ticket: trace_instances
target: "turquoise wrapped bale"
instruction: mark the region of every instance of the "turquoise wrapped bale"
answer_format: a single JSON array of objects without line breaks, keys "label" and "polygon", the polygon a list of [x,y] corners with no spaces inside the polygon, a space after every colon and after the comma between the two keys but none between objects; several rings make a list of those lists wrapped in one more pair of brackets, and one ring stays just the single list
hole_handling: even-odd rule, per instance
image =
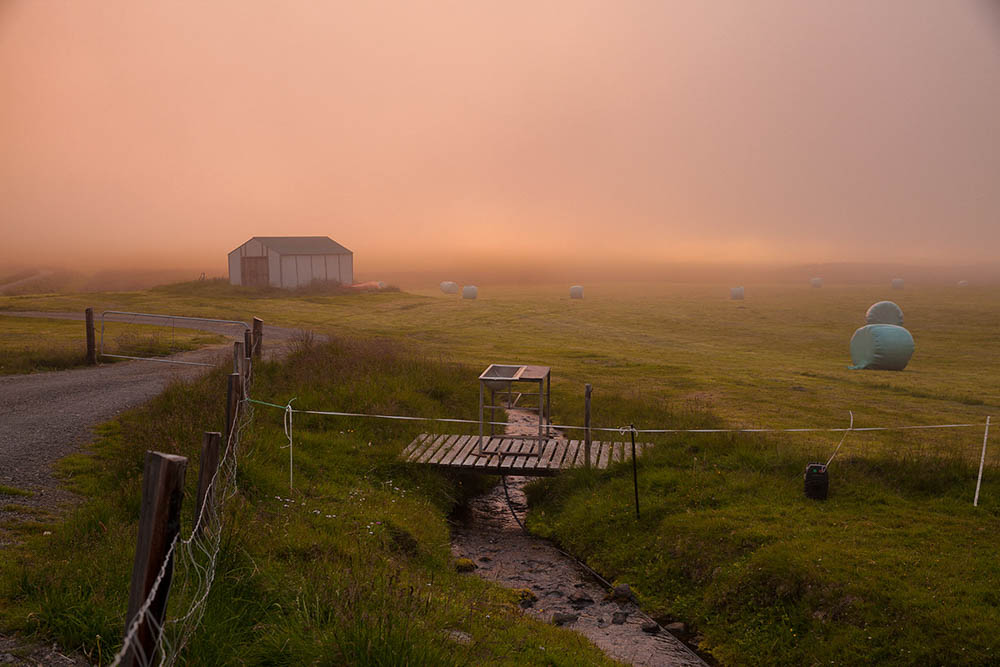
[{"label": "turquoise wrapped bale", "polygon": [[915,347],[913,338],[909,331],[900,326],[885,324],[870,324],[856,330],[850,341],[850,352],[853,366],[848,367],[853,370],[867,369],[872,370],[902,370],[906,367],[914,352]]},{"label": "turquoise wrapped bale", "polygon": [[903,314],[901,308],[895,303],[891,301],[881,301],[872,305],[866,313],[866,322],[869,324],[889,324],[899,326],[903,326]]}]

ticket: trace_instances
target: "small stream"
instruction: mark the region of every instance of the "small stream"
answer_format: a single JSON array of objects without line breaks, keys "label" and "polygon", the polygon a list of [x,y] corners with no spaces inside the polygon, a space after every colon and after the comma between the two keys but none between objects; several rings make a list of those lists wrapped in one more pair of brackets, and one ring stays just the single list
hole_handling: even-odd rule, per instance
[{"label": "small stream", "polygon": [[[468,558],[476,564],[477,575],[509,588],[530,590],[537,599],[525,605],[525,612],[545,622],[554,622],[581,633],[613,659],[639,666],[690,665],[705,666],[704,662],[680,641],[662,627],[647,633],[642,626],[649,621],[630,598],[623,595],[613,600],[604,587],[589,573],[547,541],[525,533],[511,515],[503,485],[499,484],[487,493],[472,500],[461,524],[452,530],[452,553],[459,558]],[[523,517],[527,507],[523,489],[529,478],[512,476],[506,479],[511,501],[518,516]],[[507,434],[515,435],[531,427],[531,420],[538,418],[526,412],[509,409]]]}]

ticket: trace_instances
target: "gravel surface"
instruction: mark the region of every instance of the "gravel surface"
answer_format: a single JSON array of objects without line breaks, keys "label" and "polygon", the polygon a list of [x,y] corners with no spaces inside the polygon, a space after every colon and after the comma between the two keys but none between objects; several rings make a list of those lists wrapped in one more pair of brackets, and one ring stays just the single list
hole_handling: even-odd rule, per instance
[{"label": "gravel surface", "polygon": [[[0,522],[14,518],[31,518],[39,510],[56,511],[73,501],[73,495],[60,486],[52,471],[52,464],[66,455],[76,452],[93,439],[93,427],[150,400],[173,381],[194,378],[206,371],[205,367],[146,361],[123,361],[69,370],[18,375],[0,376],[0,484],[31,492],[31,497],[0,495]],[[232,344],[228,343],[172,355],[169,360],[221,363],[232,358]],[[267,357],[283,354],[298,334],[295,330],[264,325],[264,350]],[[83,320],[83,313],[0,312],[0,327],[3,317],[12,316]],[[231,325],[192,322],[183,327],[228,335],[243,335],[241,330]],[[136,323],[163,324],[158,320],[135,318]],[[25,508],[22,513],[2,507],[16,504]]]},{"label": "gravel surface", "polygon": [[[663,628],[655,627],[652,632],[643,630],[643,624],[649,621],[631,599],[610,599],[607,591],[595,577],[547,541],[525,533],[514,519],[508,505],[502,484],[472,501],[463,525],[453,530],[452,551],[457,558],[467,558],[476,563],[478,575],[509,588],[530,590],[537,599],[524,610],[546,622],[553,622],[581,633],[614,659],[638,666],[705,666],[704,662],[678,639]],[[515,435],[537,432],[537,416],[526,411],[508,410],[508,433]],[[521,517],[527,509],[523,488],[529,480],[524,477],[507,477],[507,485],[513,506]]]}]

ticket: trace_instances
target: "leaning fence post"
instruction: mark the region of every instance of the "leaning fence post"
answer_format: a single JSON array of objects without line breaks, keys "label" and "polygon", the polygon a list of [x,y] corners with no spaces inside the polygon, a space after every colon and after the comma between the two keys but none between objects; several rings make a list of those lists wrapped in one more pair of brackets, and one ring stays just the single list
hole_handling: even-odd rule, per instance
[{"label": "leaning fence post", "polygon": [[86,363],[93,366],[97,363],[93,308],[89,307],[85,309],[86,333]]},{"label": "leaning fence post", "polygon": [[589,384],[585,384],[585,413],[584,417],[585,433],[585,446],[584,450],[585,456],[585,464],[586,468],[591,468],[591,445],[592,441],[591,424],[591,400],[592,386]]},{"label": "leaning fence post", "polygon": [[980,490],[987,445],[991,416],[987,416],[983,442],[983,445],[976,488],[974,499],[974,506],[978,506],[978,501]]},{"label": "leaning fence post", "polygon": [[195,524],[194,531],[198,536],[203,532],[207,521],[204,515],[211,510],[215,502],[216,488],[213,483],[219,463],[219,448],[221,437],[221,432],[204,432],[199,465],[199,470],[197,500],[195,510]]},{"label": "leaning fence post", "polygon": [[260,360],[262,352],[263,324],[263,320],[255,316],[252,321],[252,338],[253,342],[252,349],[252,356],[254,360]]},{"label": "leaning fence post", "polygon": [[225,434],[227,445],[231,440],[233,432],[236,426],[241,390],[240,375],[237,373],[233,373],[228,376],[225,423]]},{"label": "leaning fence post", "polygon": [[138,624],[124,655],[123,664],[130,666],[150,663],[155,653],[166,608],[173,566],[171,548],[180,530],[180,514],[187,461],[186,457],[147,451],[143,475],[143,491],[138,534],[126,620],[126,641],[132,625],[151,594],[151,602]]}]

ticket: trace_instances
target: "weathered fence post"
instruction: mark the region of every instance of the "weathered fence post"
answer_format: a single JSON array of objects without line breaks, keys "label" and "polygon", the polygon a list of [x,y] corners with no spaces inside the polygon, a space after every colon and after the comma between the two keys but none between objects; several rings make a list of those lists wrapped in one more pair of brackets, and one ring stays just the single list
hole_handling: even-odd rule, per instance
[{"label": "weathered fence post", "polygon": [[89,307],[85,309],[86,333],[86,363],[90,365],[95,365],[97,361],[93,308]]},{"label": "weathered fence post", "polygon": [[244,343],[245,341],[244,350],[245,356],[247,360],[246,367],[247,380],[249,380],[250,370],[250,366],[249,361],[252,355],[253,345],[253,336],[250,329],[246,329],[244,332]]},{"label": "weathered fence post", "polygon": [[636,430],[634,425],[630,424],[632,458],[633,479],[634,487],[635,509],[637,521],[640,517],[639,498],[637,475],[636,448],[635,438]]},{"label": "weathered fence post", "polygon": [[592,386],[589,384],[585,384],[585,413],[584,417],[585,433],[585,464],[586,468],[591,468],[591,445],[592,441],[591,424],[591,400]]},{"label": "weathered fence post", "polygon": [[195,510],[195,532],[198,536],[204,531],[207,520],[205,516],[211,509],[215,502],[216,490],[212,482],[219,464],[219,447],[222,433],[218,432],[204,432],[203,440],[199,462],[199,471],[197,500]]},{"label": "weathered fence post", "polygon": [[240,375],[236,373],[229,374],[227,385],[227,394],[225,420],[225,434],[227,447],[236,426],[240,399],[241,389]]},{"label": "weathered fence post", "polygon": [[262,352],[263,324],[263,320],[255,316],[252,321],[252,330],[253,334],[252,338],[253,342],[252,351],[252,356],[254,360],[260,360]]},{"label": "weathered fence post", "polygon": [[249,331],[245,337],[246,342],[244,348],[244,371],[245,381],[244,383],[245,391],[244,399],[249,397],[249,388],[252,383],[254,373],[253,372],[252,350],[253,344]]},{"label": "weathered fence post", "polygon": [[[172,545],[180,530],[180,514],[187,461],[186,457],[147,451],[143,476],[143,491],[138,534],[126,620],[126,634],[149,596],[153,595],[151,603],[137,627],[136,632],[124,656],[123,664],[128,666],[152,663],[164,617],[173,569],[172,554],[167,558]],[[152,588],[163,568],[164,574],[154,593]]]},{"label": "weathered fence post", "polygon": [[242,341],[234,341],[233,346],[233,373],[239,375],[240,399],[245,398],[246,376],[246,368],[245,343]]}]

